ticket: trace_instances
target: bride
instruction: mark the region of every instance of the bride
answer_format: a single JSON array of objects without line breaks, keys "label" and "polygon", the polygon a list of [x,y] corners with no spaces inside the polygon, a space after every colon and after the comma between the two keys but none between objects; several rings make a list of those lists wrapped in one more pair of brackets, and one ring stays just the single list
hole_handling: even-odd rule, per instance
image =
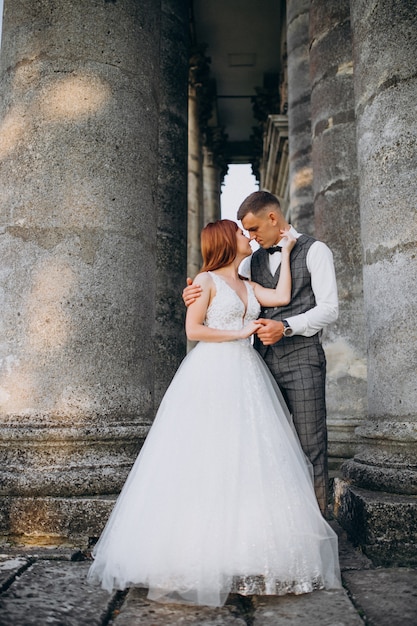
[{"label": "bride", "polygon": [[289,258],[296,241],[288,231],[283,231],[282,266],[277,289],[266,289],[253,282],[241,280],[237,272],[241,261],[252,253],[248,239],[234,221],[220,220],[206,226],[200,235],[204,266],[195,280],[202,288],[202,295],[187,309],[186,330],[188,338],[199,342],[182,362],[163,399],[151,429],[93,553],[94,560],[89,572],[89,580],[100,582],[108,590],[137,586],[148,588],[148,597],[152,600],[222,606],[230,592],[242,594],[300,594],[323,588],[340,588],[340,578],[336,535],[321,515],[314,492],[310,471],[279,389],[261,358],[252,346],[250,338],[257,330],[260,306],[278,306],[290,302],[291,282]]}]

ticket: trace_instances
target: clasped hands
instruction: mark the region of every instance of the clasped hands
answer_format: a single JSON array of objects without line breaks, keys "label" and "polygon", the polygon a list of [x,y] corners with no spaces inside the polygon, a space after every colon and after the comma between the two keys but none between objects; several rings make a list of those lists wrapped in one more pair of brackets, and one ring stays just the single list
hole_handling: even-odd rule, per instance
[{"label": "clasped hands", "polygon": [[[253,322],[252,332],[249,332],[247,336],[254,334],[256,334],[262,343],[267,346],[272,345],[277,342],[283,337],[284,327],[283,322],[264,318],[260,318]],[[187,307],[195,301],[201,295],[202,289],[199,285],[193,284],[191,278],[187,278],[187,287],[184,288],[182,295],[184,303]]]}]

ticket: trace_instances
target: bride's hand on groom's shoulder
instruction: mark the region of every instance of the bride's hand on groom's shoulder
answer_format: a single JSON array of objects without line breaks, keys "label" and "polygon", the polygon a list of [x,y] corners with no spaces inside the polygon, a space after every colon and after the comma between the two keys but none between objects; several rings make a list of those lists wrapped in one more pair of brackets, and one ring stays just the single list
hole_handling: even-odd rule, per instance
[{"label": "bride's hand on groom's shoulder", "polygon": [[292,233],[288,230],[281,230],[281,234],[282,238],[280,244],[282,247],[282,251],[287,250],[285,251],[291,252],[295,245],[297,240]]},{"label": "bride's hand on groom's shoulder", "polygon": [[197,298],[201,296],[202,290],[201,286],[193,283],[191,278],[187,278],[187,287],[185,287],[182,293],[182,297],[184,302],[187,307],[194,302]]}]

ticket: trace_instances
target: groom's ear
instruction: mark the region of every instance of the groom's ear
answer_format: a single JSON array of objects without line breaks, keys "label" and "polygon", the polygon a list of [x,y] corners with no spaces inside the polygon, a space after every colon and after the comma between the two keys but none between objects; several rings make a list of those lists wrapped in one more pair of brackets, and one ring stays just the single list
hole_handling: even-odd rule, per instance
[{"label": "groom's ear", "polygon": [[267,216],[272,225],[277,225],[278,223],[279,216],[278,215],[274,210],[270,210]]}]

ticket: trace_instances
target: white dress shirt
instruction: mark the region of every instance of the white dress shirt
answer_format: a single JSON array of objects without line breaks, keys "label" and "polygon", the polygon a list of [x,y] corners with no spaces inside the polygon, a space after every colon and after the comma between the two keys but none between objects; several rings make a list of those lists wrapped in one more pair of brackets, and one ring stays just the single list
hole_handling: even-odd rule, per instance
[{"label": "white dress shirt", "polygon": [[[338,315],[338,298],[336,278],[332,252],[327,245],[320,241],[315,241],[307,251],[306,262],[307,268],[311,276],[311,283],[316,302],[316,306],[299,315],[285,318],[288,322],[294,334],[301,335],[308,337],[312,336],[337,319]],[[276,252],[268,257],[271,275],[274,275],[281,262],[281,252]],[[243,276],[250,279],[250,266],[251,256],[242,261],[238,272]],[[294,237],[299,238],[300,234],[291,226],[290,230]]]}]

